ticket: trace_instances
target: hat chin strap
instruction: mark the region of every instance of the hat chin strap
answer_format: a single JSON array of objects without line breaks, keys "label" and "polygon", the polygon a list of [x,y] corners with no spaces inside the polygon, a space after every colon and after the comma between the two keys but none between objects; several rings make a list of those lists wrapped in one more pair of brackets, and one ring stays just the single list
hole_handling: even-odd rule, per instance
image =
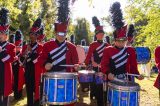
[{"label": "hat chin strap", "polygon": [[65,36],[66,33],[62,32],[58,32],[57,35],[61,36]]}]

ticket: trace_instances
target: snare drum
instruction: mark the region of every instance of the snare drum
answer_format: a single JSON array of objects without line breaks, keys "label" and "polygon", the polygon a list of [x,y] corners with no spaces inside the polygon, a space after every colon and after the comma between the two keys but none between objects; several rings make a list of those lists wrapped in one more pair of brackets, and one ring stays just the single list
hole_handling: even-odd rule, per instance
[{"label": "snare drum", "polygon": [[104,80],[104,74],[99,72],[95,74],[95,80],[96,84],[103,84]]},{"label": "snare drum", "polygon": [[112,81],[108,83],[108,87],[107,100],[110,106],[139,106],[139,93],[140,87],[137,83],[129,82],[120,82]]},{"label": "snare drum", "polygon": [[149,62],[151,58],[151,53],[149,48],[147,47],[136,47],[135,50],[136,50],[137,58],[137,63],[140,64],[145,64]]},{"label": "snare drum", "polygon": [[77,75],[74,73],[58,72],[54,72],[50,73],[46,73],[42,76],[43,82],[43,90],[42,101],[41,99],[42,104],[55,105],[65,105],[70,104],[76,102],[77,98]]},{"label": "snare drum", "polygon": [[86,83],[93,82],[94,78],[94,73],[96,72],[87,70],[80,70],[82,71],[78,71],[79,80],[80,84],[82,81],[82,83]]}]

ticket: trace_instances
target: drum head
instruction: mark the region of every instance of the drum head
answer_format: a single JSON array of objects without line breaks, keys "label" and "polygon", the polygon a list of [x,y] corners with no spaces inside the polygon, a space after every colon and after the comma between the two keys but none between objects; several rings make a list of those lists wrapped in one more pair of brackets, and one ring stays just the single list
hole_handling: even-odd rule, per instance
[{"label": "drum head", "polygon": [[116,81],[110,81],[109,83],[108,81],[108,86],[114,89],[128,91],[139,91],[140,89],[140,87],[138,83],[136,83],[129,81],[120,82]]},{"label": "drum head", "polygon": [[96,71],[86,70],[81,70],[77,72],[80,74],[94,74],[95,72]]},{"label": "drum head", "polygon": [[84,63],[86,56],[85,55],[85,51],[83,47],[79,45],[77,45],[76,48],[78,54],[79,62],[80,63]]},{"label": "drum head", "polygon": [[77,78],[77,73],[61,72],[47,72],[43,74],[43,76],[49,78],[47,77],[52,78],[64,78],[62,79],[69,78]]}]

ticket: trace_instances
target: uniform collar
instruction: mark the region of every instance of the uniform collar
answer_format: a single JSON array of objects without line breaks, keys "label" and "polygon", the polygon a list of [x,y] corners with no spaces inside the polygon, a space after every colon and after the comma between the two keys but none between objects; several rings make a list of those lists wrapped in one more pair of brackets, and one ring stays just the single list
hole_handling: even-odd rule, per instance
[{"label": "uniform collar", "polygon": [[121,50],[125,47],[120,48],[116,46],[115,47],[116,49]]},{"label": "uniform collar", "polygon": [[1,46],[7,42],[8,41],[3,41],[5,42],[0,42],[0,46]]},{"label": "uniform collar", "polygon": [[55,42],[60,46],[66,41],[60,42],[56,39]]},{"label": "uniform collar", "polygon": [[97,40],[98,43],[103,43],[103,40]]}]

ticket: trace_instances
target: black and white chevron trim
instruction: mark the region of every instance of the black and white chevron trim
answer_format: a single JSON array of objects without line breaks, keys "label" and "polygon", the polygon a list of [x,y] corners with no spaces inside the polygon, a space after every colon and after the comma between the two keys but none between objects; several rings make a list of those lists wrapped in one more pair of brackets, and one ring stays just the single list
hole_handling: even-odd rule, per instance
[{"label": "black and white chevron trim", "polygon": [[101,59],[102,55],[103,57],[103,51],[105,48],[106,44],[104,43],[102,43],[97,49],[96,47],[96,51]]},{"label": "black and white chevron trim", "polygon": [[61,63],[61,62],[65,60],[66,56],[66,52],[67,48],[66,42],[64,42],[61,46],[51,51],[50,54],[50,55],[52,62],[53,60],[52,65],[56,65]]},{"label": "black and white chevron trim", "polygon": [[113,56],[112,57],[113,62],[114,60],[115,67],[116,69],[126,64],[124,63],[127,63],[128,57],[127,49],[125,48],[123,48],[119,53]]}]

